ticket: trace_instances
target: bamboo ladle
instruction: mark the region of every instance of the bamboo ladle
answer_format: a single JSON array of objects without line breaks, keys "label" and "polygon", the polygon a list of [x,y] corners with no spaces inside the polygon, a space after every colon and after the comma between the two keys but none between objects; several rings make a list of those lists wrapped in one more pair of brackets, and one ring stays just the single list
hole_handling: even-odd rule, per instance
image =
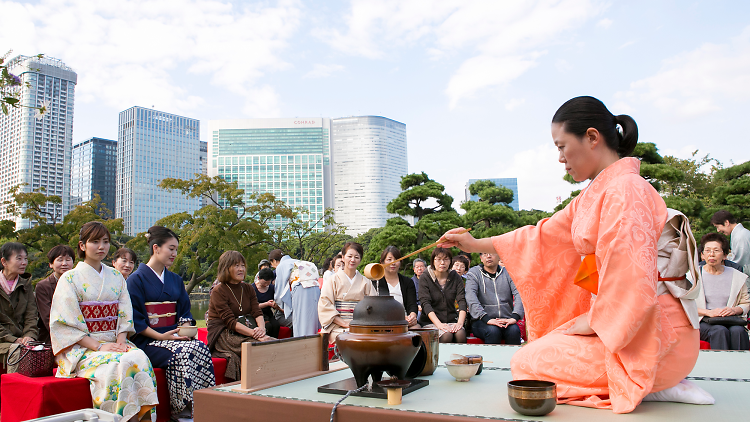
[{"label": "bamboo ladle", "polygon": [[[379,280],[384,276],[385,272],[383,264],[377,263],[372,263],[365,266],[364,273],[363,275],[367,278],[371,280]],[[447,240],[442,241],[438,240],[438,241],[419,249],[392,262],[388,263],[388,265],[395,263],[410,257],[414,255],[441,244],[447,242]],[[454,234],[460,234],[467,233],[473,229],[469,228]]]}]

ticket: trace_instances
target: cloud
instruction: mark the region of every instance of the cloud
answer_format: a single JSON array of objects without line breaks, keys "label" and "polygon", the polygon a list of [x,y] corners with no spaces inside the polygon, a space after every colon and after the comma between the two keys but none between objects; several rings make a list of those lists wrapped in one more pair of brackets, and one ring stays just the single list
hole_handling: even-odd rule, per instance
[{"label": "cloud", "polygon": [[423,45],[426,55],[432,60],[443,60],[458,55],[462,60],[448,82],[445,91],[451,108],[456,107],[461,99],[472,97],[488,89],[505,86],[538,64],[538,59],[544,54],[548,45],[558,42],[562,34],[583,24],[589,19],[599,14],[604,7],[596,0],[538,0],[534,2],[485,0],[469,1],[430,1],[424,0],[402,1],[398,0],[380,1],[354,0],[344,20],[347,29],[343,31],[335,28],[317,28],[314,34],[337,50],[352,55],[382,60],[393,47]]},{"label": "cloud", "polygon": [[609,19],[605,18],[600,20],[599,20],[596,25],[598,27],[605,29],[607,29],[612,25],[613,21]]},{"label": "cloud", "polygon": [[305,78],[324,78],[329,76],[334,73],[339,72],[344,70],[344,66],[336,64],[324,65],[326,64],[315,64],[311,70],[302,77]]},{"label": "cloud", "polygon": [[557,198],[566,199],[573,190],[581,189],[585,184],[572,185],[562,179],[565,173],[563,165],[558,162],[558,153],[553,144],[549,142],[514,154],[510,163],[496,177],[518,177],[519,203],[521,209],[536,209],[550,211],[558,204]]},{"label": "cloud", "polygon": [[[100,102],[120,110],[135,105],[147,105],[177,113],[185,113],[207,106],[207,101],[184,82],[189,76],[205,78],[211,85],[243,97],[252,105],[259,97],[270,101],[277,96],[270,94],[271,86],[259,86],[262,77],[268,72],[286,69],[290,66],[278,54],[288,47],[288,40],[299,27],[300,8],[296,1],[281,1],[275,4],[246,5],[207,0],[161,0],[157,2],[141,0],[110,2],[83,0],[68,2],[44,0],[38,3],[0,2],[0,25],[3,29],[0,45],[14,45],[18,54],[46,53],[61,60],[76,70],[79,77],[76,99],[81,102]],[[267,109],[276,109],[278,98]]]},{"label": "cloud", "polygon": [[750,95],[750,26],[737,37],[725,44],[706,43],[693,50],[673,56],[663,61],[660,70],[652,76],[631,83],[629,90],[616,93],[616,98],[622,102],[635,107],[652,104],[667,114],[679,118],[692,118],[717,112],[730,104],[745,103]]},{"label": "cloud", "polygon": [[511,111],[515,110],[518,107],[525,103],[525,99],[518,99],[514,98],[506,102],[505,106],[506,110]]}]

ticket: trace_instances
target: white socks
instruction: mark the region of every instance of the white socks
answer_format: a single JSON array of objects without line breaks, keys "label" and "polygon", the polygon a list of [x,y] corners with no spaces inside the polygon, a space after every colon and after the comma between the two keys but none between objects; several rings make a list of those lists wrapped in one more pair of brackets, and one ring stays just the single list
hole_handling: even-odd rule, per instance
[{"label": "white socks", "polygon": [[714,405],[715,399],[707,392],[694,383],[687,380],[682,380],[678,385],[658,392],[648,394],[643,400],[644,402],[649,401],[673,402],[704,405]]}]

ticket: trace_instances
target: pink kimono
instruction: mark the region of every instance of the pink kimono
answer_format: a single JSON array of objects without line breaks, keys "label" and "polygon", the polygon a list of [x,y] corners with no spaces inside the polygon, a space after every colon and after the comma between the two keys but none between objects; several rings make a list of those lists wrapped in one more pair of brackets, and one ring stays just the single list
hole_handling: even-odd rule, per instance
[{"label": "pink kimono", "polygon": [[[697,359],[699,334],[692,326],[679,301],[669,294],[657,295],[657,243],[667,218],[665,203],[652,186],[639,175],[640,161],[635,158],[624,158],[606,168],[563,210],[533,226],[528,226],[494,238],[493,243],[520,292],[524,305],[530,342],[513,356],[511,367],[514,379],[539,379],[557,382],[558,402],[591,407],[612,409],[616,413],[630,413],[647,394],[672,387],[690,373]],[[598,279],[597,296],[573,283],[584,256],[594,254]],[[588,322],[597,335],[587,336],[563,334],[575,318],[588,312]]]}]

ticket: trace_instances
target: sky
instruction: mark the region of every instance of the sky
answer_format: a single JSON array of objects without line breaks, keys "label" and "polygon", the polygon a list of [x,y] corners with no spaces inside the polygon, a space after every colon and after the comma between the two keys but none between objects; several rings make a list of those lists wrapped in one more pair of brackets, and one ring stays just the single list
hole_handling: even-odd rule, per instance
[{"label": "sky", "polygon": [[590,95],[601,99],[614,114],[630,114],[638,123],[641,142],[654,142],[662,154],[688,159],[696,149],[700,157],[708,154],[727,166],[750,160],[749,135],[745,129],[750,99],[750,1],[603,1],[591,0],[489,1],[394,0],[225,2],[197,0],[119,1],[82,0],[0,1],[0,50],[27,55],[41,53],[61,60],[77,72],[73,140],[74,144],[94,136],[117,139],[118,113],[136,104],[201,120],[202,140],[207,140],[208,120],[265,117],[341,117],[357,115],[381,115],[407,124],[408,172],[425,172],[455,198],[454,208],[463,201],[465,181],[474,178],[518,177],[520,208],[550,211],[575,188],[562,180],[564,169],[550,136],[550,121],[557,108],[573,96]]}]

